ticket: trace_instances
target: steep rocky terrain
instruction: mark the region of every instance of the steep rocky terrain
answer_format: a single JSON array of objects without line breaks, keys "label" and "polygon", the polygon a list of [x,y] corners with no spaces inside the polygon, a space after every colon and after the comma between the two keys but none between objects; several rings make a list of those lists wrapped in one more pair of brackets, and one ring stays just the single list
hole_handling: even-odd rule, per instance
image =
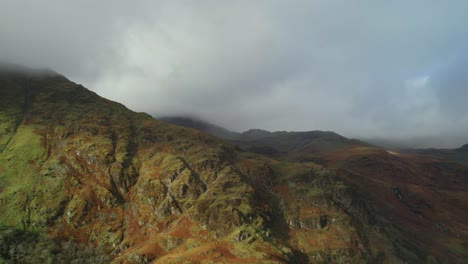
[{"label": "steep rocky terrain", "polygon": [[357,140],[348,139],[332,132],[313,131],[307,132],[271,132],[255,129],[238,134],[237,138],[231,142],[240,148],[279,159],[297,162],[315,162],[336,173],[337,177],[348,186],[353,186],[354,190],[377,210],[373,214],[380,218],[377,225],[391,240],[395,251],[410,263],[421,263],[428,251],[430,255],[425,261],[432,261],[437,258],[440,262],[453,263],[464,263],[467,257],[468,208],[465,203],[468,199],[468,169],[466,165],[467,145],[455,150],[442,149],[412,150],[407,149],[400,152],[388,151]]},{"label": "steep rocky terrain", "polygon": [[[422,161],[415,164],[376,148],[364,146],[327,131],[325,140],[319,132],[299,134],[279,145],[277,155],[260,155],[245,150],[248,145],[236,145],[195,130],[163,123],[146,114],[132,112],[120,104],[107,100],[59,75],[51,73],[9,73],[0,73],[0,263],[69,263],[73,260],[87,259],[96,263],[411,263],[463,263],[466,257],[466,211],[460,201],[466,201],[467,168]],[[422,231],[437,235],[434,244],[420,236]],[[432,194],[448,197],[444,200],[425,196]],[[435,166],[431,174],[425,175],[427,166]],[[413,218],[421,216],[423,230]],[[269,137],[263,142],[277,142]],[[405,233],[412,227],[416,230],[412,233]]]}]

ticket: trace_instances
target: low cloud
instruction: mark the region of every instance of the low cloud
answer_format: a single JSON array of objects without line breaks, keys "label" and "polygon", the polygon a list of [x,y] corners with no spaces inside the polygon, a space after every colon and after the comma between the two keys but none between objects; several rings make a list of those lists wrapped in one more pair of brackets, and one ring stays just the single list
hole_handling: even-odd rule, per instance
[{"label": "low cloud", "polygon": [[468,7],[467,1],[361,1],[359,5],[348,1],[180,1],[79,1],[49,1],[47,5],[30,1],[2,1],[0,5],[0,59],[30,66],[51,68],[84,85],[103,96],[123,103],[134,110],[147,112],[157,116],[191,114],[240,132],[253,127],[273,130],[333,130],[346,136],[363,138],[382,137],[394,139],[423,138],[443,138],[442,143],[426,142],[429,147],[453,147],[468,142],[468,105],[463,98],[468,98],[467,80],[468,60],[468,31],[464,12]]}]

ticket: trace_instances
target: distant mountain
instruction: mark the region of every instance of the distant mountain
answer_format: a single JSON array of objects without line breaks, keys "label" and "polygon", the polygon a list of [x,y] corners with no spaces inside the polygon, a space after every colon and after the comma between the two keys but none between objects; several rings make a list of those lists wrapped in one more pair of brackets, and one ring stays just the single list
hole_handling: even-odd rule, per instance
[{"label": "distant mountain", "polygon": [[427,155],[436,157],[468,165],[468,144],[465,144],[459,148],[451,149],[437,149],[433,148],[425,149],[401,149],[400,152],[405,153],[417,154],[422,155]]},{"label": "distant mountain", "polygon": [[164,122],[185,127],[191,128],[202,131],[211,135],[224,139],[236,139],[239,137],[240,133],[230,131],[224,128],[201,120],[196,118],[184,117],[158,117],[157,119]]},{"label": "distant mountain", "polygon": [[396,138],[375,137],[371,138],[359,138],[364,141],[383,148],[391,150],[414,149],[440,148],[456,148],[451,146],[453,146],[454,142],[468,142],[468,136],[452,135],[454,136],[416,136],[405,138],[396,139]]},{"label": "distant mountain", "polygon": [[330,131],[318,131],[296,132],[279,131],[273,132],[260,129],[253,129],[240,133],[230,131],[226,129],[201,120],[187,117],[174,117],[170,118],[158,118],[159,120],[170,123],[196,129],[223,139],[229,140],[246,151],[277,157],[283,156],[284,157],[303,160],[318,161],[317,158],[324,153],[352,146],[370,146],[370,144],[357,140],[349,139]]}]

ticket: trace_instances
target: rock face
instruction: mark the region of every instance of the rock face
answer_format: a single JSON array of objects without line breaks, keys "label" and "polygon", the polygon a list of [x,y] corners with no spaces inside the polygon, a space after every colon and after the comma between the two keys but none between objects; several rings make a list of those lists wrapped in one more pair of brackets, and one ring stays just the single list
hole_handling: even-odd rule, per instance
[{"label": "rock face", "polygon": [[[396,249],[386,227],[388,223],[381,221],[377,210],[366,193],[339,178],[335,172],[315,163],[279,160],[242,151],[231,144],[197,131],[160,122],[145,114],[132,112],[120,104],[107,100],[59,75],[33,75],[5,73],[0,75],[0,223],[7,235],[20,229],[26,234],[39,234],[40,238],[30,240],[32,248],[41,248],[39,241],[49,241],[59,249],[51,252],[51,259],[60,259],[61,243],[73,243],[75,249],[102,261],[121,263],[241,262],[256,263],[404,263],[407,254],[411,254],[411,246]],[[13,261],[25,261],[0,246],[0,260]],[[17,245],[21,242],[9,239],[8,245]],[[422,254],[415,258],[425,262],[426,255]],[[98,258],[101,253],[109,258]]]}]

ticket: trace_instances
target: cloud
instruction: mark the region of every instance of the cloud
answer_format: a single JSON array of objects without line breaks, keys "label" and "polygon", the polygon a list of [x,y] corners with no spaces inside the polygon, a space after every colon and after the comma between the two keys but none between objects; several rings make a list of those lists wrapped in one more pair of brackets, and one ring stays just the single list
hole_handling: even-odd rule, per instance
[{"label": "cloud", "polygon": [[49,1],[47,5],[29,1],[3,1],[0,5],[0,58],[37,67],[49,67],[111,99],[124,103],[132,109],[158,115],[196,115],[234,130],[243,130],[254,127],[275,130],[332,130],[351,137],[386,137],[395,138],[432,137],[454,138],[443,146],[456,146],[468,141],[467,107],[459,95],[466,94],[466,83],[468,34],[464,11],[468,6],[467,1],[361,1],[359,5],[354,2],[333,0],[299,1],[105,1],[95,2]]}]

